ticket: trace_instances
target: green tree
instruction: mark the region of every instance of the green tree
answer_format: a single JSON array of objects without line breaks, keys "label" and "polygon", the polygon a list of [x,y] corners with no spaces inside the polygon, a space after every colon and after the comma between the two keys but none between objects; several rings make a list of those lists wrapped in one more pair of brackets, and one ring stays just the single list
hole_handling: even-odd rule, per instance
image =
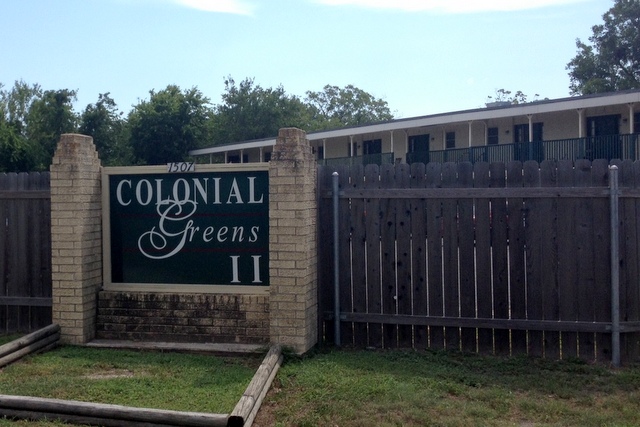
[{"label": "green tree", "polygon": [[528,101],[528,96],[521,91],[517,91],[513,96],[511,91],[502,88],[495,91],[495,96],[488,96],[487,99],[486,105],[490,106],[495,103],[500,104],[500,103],[517,104],[524,104],[528,102],[534,102],[538,99],[539,95],[535,93],[533,101]]},{"label": "green tree", "polygon": [[150,91],[150,101],[142,101],[136,105],[129,115],[128,120],[131,144],[137,164],[162,164],[167,162],[184,160],[187,156],[188,151],[211,143],[210,136],[210,129],[212,110],[208,100],[196,87],[183,92],[177,85],[169,85],[166,89],[156,92]]},{"label": "green tree", "polygon": [[279,129],[285,127],[298,127],[307,130],[309,117],[307,108],[299,98],[286,94],[282,86],[275,88],[264,88],[254,83],[254,79],[247,78],[237,85],[233,78],[229,76],[225,80],[225,92],[222,96],[223,103],[216,108],[215,125],[215,143],[235,142],[270,137],[277,135]]},{"label": "green tree", "polygon": [[603,24],[592,26],[593,35],[589,38],[591,45],[584,43],[579,39],[575,40],[578,51],[577,55],[566,65],[569,72],[571,94],[577,95],[607,92],[640,88],[640,0],[615,0],[614,5],[603,16]]},{"label": "green tree", "polygon": [[130,165],[133,160],[133,151],[128,139],[126,123],[114,100],[109,95],[109,93],[99,94],[98,101],[94,104],[89,104],[81,115],[79,127],[79,133],[92,137],[100,157],[102,164],[109,166],[115,166]]},{"label": "green tree", "polygon": [[26,118],[26,137],[36,146],[38,159],[36,168],[43,171],[49,167],[61,134],[75,132],[77,119],[72,103],[76,98],[76,91],[66,89],[45,91],[42,96],[31,103]]},{"label": "green tree", "polygon": [[309,107],[311,112],[313,129],[307,130],[318,130],[367,124],[377,122],[392,120],[393,116],[386,101],[375,97],[367,92],[352,85],[348,85],[343,88],[326,84],[321,92],[307,91],[305,102]]},{"label": "green tree", "polygon": [[[42,97],[42,89],[38,84],[30,85],[21,80],[15,82],[11,90],[0,90],[0,120],[4,119],[8,123],[12,124],[19,133],[26,135],[26,122],[29,111],[33,102]],[[0,84],[0,89],[4,86]]]},{"label": "green tree", "polygon": [[38,165],[38,160],[37,151],[32,143],[23,136],[18,130],[16,125],[0,120],[0,172],[26,172],[36,170]]},{"label": "green tree", "polygon": [[0,84],[0,172],[21,172],[42,169],[41,154],[36,145],[27,138],[27,117],[32,104],[43,95],[39,85],[29,85],[21,80],[15,82],[13,87],[9,90],[3,89],[4,85]]}]

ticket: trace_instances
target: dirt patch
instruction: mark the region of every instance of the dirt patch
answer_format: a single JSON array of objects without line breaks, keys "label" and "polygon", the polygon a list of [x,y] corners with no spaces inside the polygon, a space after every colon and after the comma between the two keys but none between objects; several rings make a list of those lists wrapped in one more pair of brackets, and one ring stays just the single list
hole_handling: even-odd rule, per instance
[{"label": "dirt patch", "polygon": [[281,390],[281,386],[280,381],[276,378],[273,382],[265,397],[253,423],[253,427],[268,427],[276,424],[276,413],[279,408],[278,404],[274,398]]},{"label": "dirt patch", "polygon": [[85,376],[85,378],[90,379],[99,380],[103,379],[124,378],[130,378],[134,376],[134,372],[129,370],[122,370],[112,369],[114,370],[109,370],[91,374]]}]

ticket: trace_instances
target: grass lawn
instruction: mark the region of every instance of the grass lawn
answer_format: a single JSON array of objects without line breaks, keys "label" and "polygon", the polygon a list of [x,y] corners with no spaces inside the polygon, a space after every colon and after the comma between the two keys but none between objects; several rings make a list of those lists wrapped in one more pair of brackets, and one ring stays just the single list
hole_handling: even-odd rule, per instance
[{"label": "grass lawn", "polygon": [[279,426],[516,426],[524,427],[559,426],[640,426],[640,366],[615,370],[578,362],[561,362],[519,357],[509,359],[440,352],[389,351],[343,351],[324,352],[296,361],[290,361],[281,368],[255,422],[254,427]]},{"label": "grass lawn", "polygon": [[[71,346],[64,346],[52,351],[28,357],[4,368],[0,374],[0,394],[18,395],[64,399],[173,410],[215,413],[230,413],[244,392],[262,360],[262,356],[222,357],[207,355],[99,349]],[[0,426],[9,425],[56,425],[51,423],[13,423],[0,419]]]},{"label": "grass lawn", "polygon": [[[567,426],[640,426],[640,366],[615,369],[574,361],[562,362],[520,357],[509,358],[487,357],[446,352],[325,350],[303,357],[287,356],[271,388],[253,425],[257,427],[278,426],[409,426],[516,426],[520,427]],[[224,358],[202,355],[63,347],[58,350],[28,358],[3,369],[0,375],[0,393],[50,397],[147,407],[219,413],[227,413],[232,410],[261,362],[263,357]],[[60,426],[64,424],[0,420],[0,426]]]}]

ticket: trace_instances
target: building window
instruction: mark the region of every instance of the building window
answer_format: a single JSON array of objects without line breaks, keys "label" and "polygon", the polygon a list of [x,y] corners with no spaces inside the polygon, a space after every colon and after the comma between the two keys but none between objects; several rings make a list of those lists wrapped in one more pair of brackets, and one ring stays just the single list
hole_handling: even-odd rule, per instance
[{"label": "building window", "polygon": [[519,143],[535,141],[543,141],[543,122],[537,122],[532,124],[533,132],[533,136],[534,137],[530,138],[529,131],[529,124],[524,124],[514,125],[513,140],[514,143]]},{"label": "building window", "polygon": [[455,132],[446,132],[445,141],[445,148],[447,149],[451,149],[455,148]]},{"label": "building window", "polygon": [[430,138],[430,134],[424,134],[420,135],[414,135],[408,137],[408,144],[407,163],[429,163],[430,157],[429,150]]},{"label": "building window", "polygon": [[428,134],[421,135],[408,136],[409,150],[410,153],[420,153],[429,151],[429,147],[430,135]]},{"label": "building window", "polygon": [[380,154],[381,152],[381,139],[376,139],[374,140],[369,140],[363,141],[363,155]]},{"label": "building window", "polygon": [[521,125],[514,125],[513,140],[514,143],[528,142],[529,140],[528,129],[528,125],[524,124],[519,124]]},{"label": "building window", "polygon": [[499,128],[497,127],[492,127],[487,129],[487,145],[498,145],[499,143]]},{"label": "building window", "polygon": [[324,158],[324,147],[322,146],[318,146],[316,150],[317,158],[317,160],[323,160]]},{"label": "building window", "polygon": [[272,152],[270,150],[269,152],[265,152],[264,155],[264,160],[265,162],[269,162],[270,161],[272,156]]}]

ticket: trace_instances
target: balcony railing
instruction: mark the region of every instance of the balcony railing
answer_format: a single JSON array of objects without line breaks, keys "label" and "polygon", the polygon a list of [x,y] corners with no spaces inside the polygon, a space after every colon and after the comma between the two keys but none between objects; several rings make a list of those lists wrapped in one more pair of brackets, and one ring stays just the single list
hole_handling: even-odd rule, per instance
[{"label": "balcony railing", "polygon": [[[640,160],[640,134],[632,134],[601,136],[542,141],[494,145],[432,151],[407,153],[406,158],[406,163],[453,162],[507,162],[515,160],[522,161],[534,160],[538,162],[545,160],[554,160],[601,159]],[[383,164],[389,164],[394,162],[393,153],[370,154],[370,155],[324,159],[319,162],[326,165]]]},{"label": "balcony railing", "polygon": [[393,163],[393,153],[379,153],[377,154],[372,154],[361,156],[346,157],[336,158],[330,158],[324,159],[319,162],[328,165],[348,165],[361,164],[365,165],[370,164],[379,164],[377,165]]},{"label": "balcony railing", "polygon": [[407,153],[407,163],[420,162],[424,163],[435,162],[460,162],[469,161],[473,163],[481,161],[490,162],[506,162],[514,160],[523,161],[534,160],[538,162],[545,160],[607,159],[634,160],[640,159],[640,134],[627,134],[625,135],[615,135],[531,142],[495,145],[422,152]]}]

